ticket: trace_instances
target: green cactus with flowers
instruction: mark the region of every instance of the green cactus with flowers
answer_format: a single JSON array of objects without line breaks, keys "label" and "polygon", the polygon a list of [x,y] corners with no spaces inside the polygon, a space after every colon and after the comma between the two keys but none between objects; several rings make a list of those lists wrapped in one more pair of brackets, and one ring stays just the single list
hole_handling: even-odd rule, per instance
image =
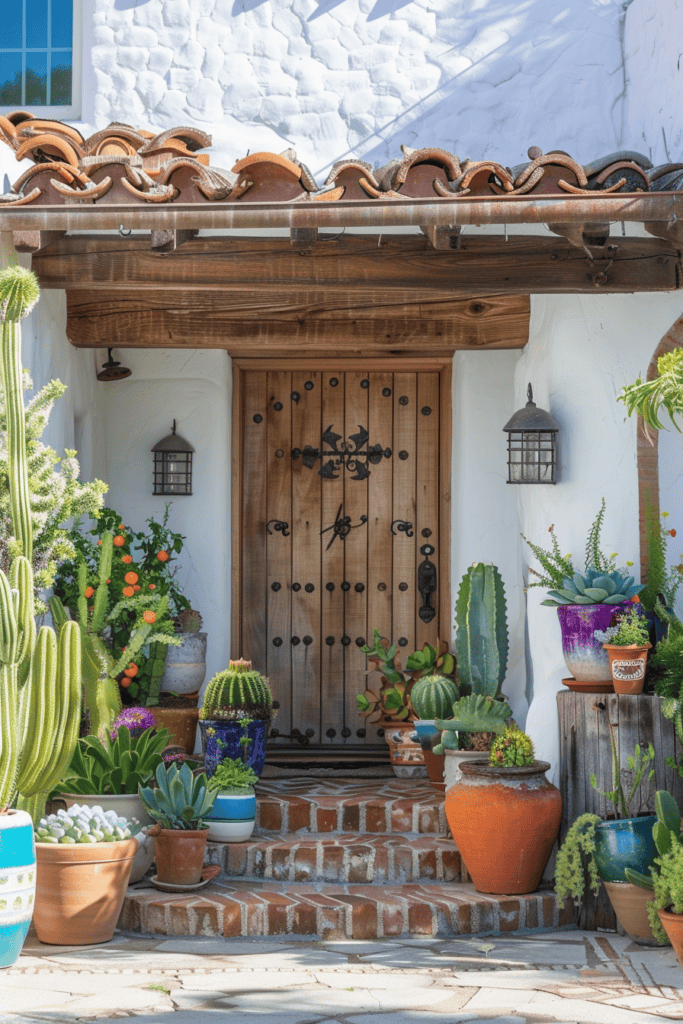
[{"label": "green cactus with flowers", "polygon": [[535,758],[532,741],[528,735],[522,731],[514,724],[508,723],[504,733],[493,741],[490,750],[489,759],[490,765],[506,767],[521,767],[533,765]]}]

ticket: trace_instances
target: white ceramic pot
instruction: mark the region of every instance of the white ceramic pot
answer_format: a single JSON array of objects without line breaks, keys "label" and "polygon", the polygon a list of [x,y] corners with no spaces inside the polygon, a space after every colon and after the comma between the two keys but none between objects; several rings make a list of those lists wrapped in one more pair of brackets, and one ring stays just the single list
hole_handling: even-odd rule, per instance
[{"label": "white ceramic pot", "polygon": [[[100,806],[105,811],[114,810],[119,817],[130,819],[135,818],[143,828],[154,823],[153,819],[149,816],[137,794],[106,795],[97,795],[61,794],[59,798],[65,801],[67,808],[75,804],[91,807]],[[138,843],[138,849],[134,859],[130,877],[129,884],[139,881],[148,871],[154,861],[155,849],[154,839],[143,832],[139,832],[134,837]]]},{"label": "white ceramic pot", "polygon": [[162,677],[160,686],[161,690],[182,695],[194,693],[199,690],[204,680],[206,669],[206,655],[207,633],[190,633],[184,632],[175,635],[181,638],[182,642],[181,646],[169,646],[167,650],[164,673]]},{"label": "white ceramic pot", "polygon": [[232,843],[238,843],[247,841],[251,836],[253,832],[255,823],[254,819],[245,821],[212,818],[214,819],[205,819],[209,825],[208,840],[213,842]]},{"label": "white ceramic pot", "polygon": [[456,784],[461,778],[460,765],[465,761],[486,759],[488,755],[484,752],[480,751],[469,751],[445,749],[445,764],[444,773],[445,787],[446,791],[452,786]]}]

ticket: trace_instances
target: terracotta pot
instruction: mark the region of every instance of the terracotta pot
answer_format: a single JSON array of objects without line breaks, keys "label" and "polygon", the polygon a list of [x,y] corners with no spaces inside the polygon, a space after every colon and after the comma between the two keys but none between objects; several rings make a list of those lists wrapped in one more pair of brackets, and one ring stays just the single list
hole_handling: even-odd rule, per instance
[{"label": "terracotta pot", "polygon": [[[142,828],[152,824],[153,820],[147,812],[138,794],[100,794],[88,795],[64,793],[58,798],[65,803],[67,809],[75,804],[89,807],[100,806],[105,811],[114,810],[120,818],[136,819]],[[142,879],[151,866],[154,859],[154,838],[139,837],[139,843],[128,884],[133,884]]]},{"label": "terracotta pot", "polygon": [[45,943],[61,945],[84,945],[109,941],[112,937],[119,917],[138,844],[133,838],[117,842],[67,845],[36,843],[37,872],[34,923],[39,940]]},{"label": "terracotta pot", "polygon": [[648,916],[647,905],[653,898],[652,890],[643,888],[627,882],[603,882],[616,916],[619,923],[629,937],[639,944],[644,945],[662,945],[653,935]]},{"label": "terracotta pot", "polygon": [[658,910],[657,912],[663,928],[670,941],[676,955],[680,963],[683,964],[683,914],[675,914],[668,911]]},{"label": "terracotta pot", "polygon": [[147,709],[151,711],[158,726],[169,730],[170,744],[180,746],[189,754],[194,753],[197,725],[199,717],[199,709],[195,707],[185,708],[166,708],[155,707]]},{"label": "terracotta pot", "polygon": [[615,694],[632,695],[642,693],[644,685],[647,657],[651,644],[635,645],[621,646],[609,644],[602,645],[607,652],[609,658],[612,682]]},{"label": "terracotta pot", "polygon": [[446,791],[445,810],[452,835],[477,890],[484,893],[515,895],[533,892],[537,888],[559,832],[562,808],[561,794],[544,776],[550,765],[546,762],[537,761],[530,767],[507,768],[492,766],[485,760],[461,762],[461,780]]},{"label": "terracotta pot", "polygon": [[425,778],[428,774],[419,740],[411,738],[411,733],[416,735],[414,722],[402,722],[384,725],[385,739],[389,747],[390,761],[395,775],[399,778]]},{"label": "terracotta pot", "polygon": [[200,882],[208,835],[208,827],[200,830],[161,829],[155,837],[157,876],[159,881],[171,884],[192,885]]},{"label": "terracotta pot", "polygon": [[445,754],[438,755],[433,752],[433,746],[441,741],[441,732],[435,728],[433,720],[417,720],[414,724],[431,784],[434,789],[441,793],[445,792],[446,784],[444,779],[445,759]]}]

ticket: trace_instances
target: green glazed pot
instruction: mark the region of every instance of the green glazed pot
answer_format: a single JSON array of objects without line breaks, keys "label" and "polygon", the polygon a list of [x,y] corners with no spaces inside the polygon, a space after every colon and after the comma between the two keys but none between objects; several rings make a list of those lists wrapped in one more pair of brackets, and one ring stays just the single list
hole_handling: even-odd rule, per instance
[{"label": "green glazed pot", "polygon": [[648,815],[634,818],[601,822],[596,826],[595,837],[596,843],[595,858],[600,876],[604,882],[627,881],[624,870],[628,867],[647,875],[650,866],[657,854],[652,832],[657,819],[656,815]]}]

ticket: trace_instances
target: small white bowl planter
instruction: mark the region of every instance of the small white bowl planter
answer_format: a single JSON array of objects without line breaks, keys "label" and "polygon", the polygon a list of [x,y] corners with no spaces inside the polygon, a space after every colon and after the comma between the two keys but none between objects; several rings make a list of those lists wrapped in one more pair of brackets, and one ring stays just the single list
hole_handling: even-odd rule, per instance
[{"label": "small white bowl planter", "polygon": [[256,798],[253,790],[236,793],[222,792],[218,794],[212,810],[206,821],[209,827],[208,840],[215,842],[244,842],[251,837],[255,825],[256,805]]}]

